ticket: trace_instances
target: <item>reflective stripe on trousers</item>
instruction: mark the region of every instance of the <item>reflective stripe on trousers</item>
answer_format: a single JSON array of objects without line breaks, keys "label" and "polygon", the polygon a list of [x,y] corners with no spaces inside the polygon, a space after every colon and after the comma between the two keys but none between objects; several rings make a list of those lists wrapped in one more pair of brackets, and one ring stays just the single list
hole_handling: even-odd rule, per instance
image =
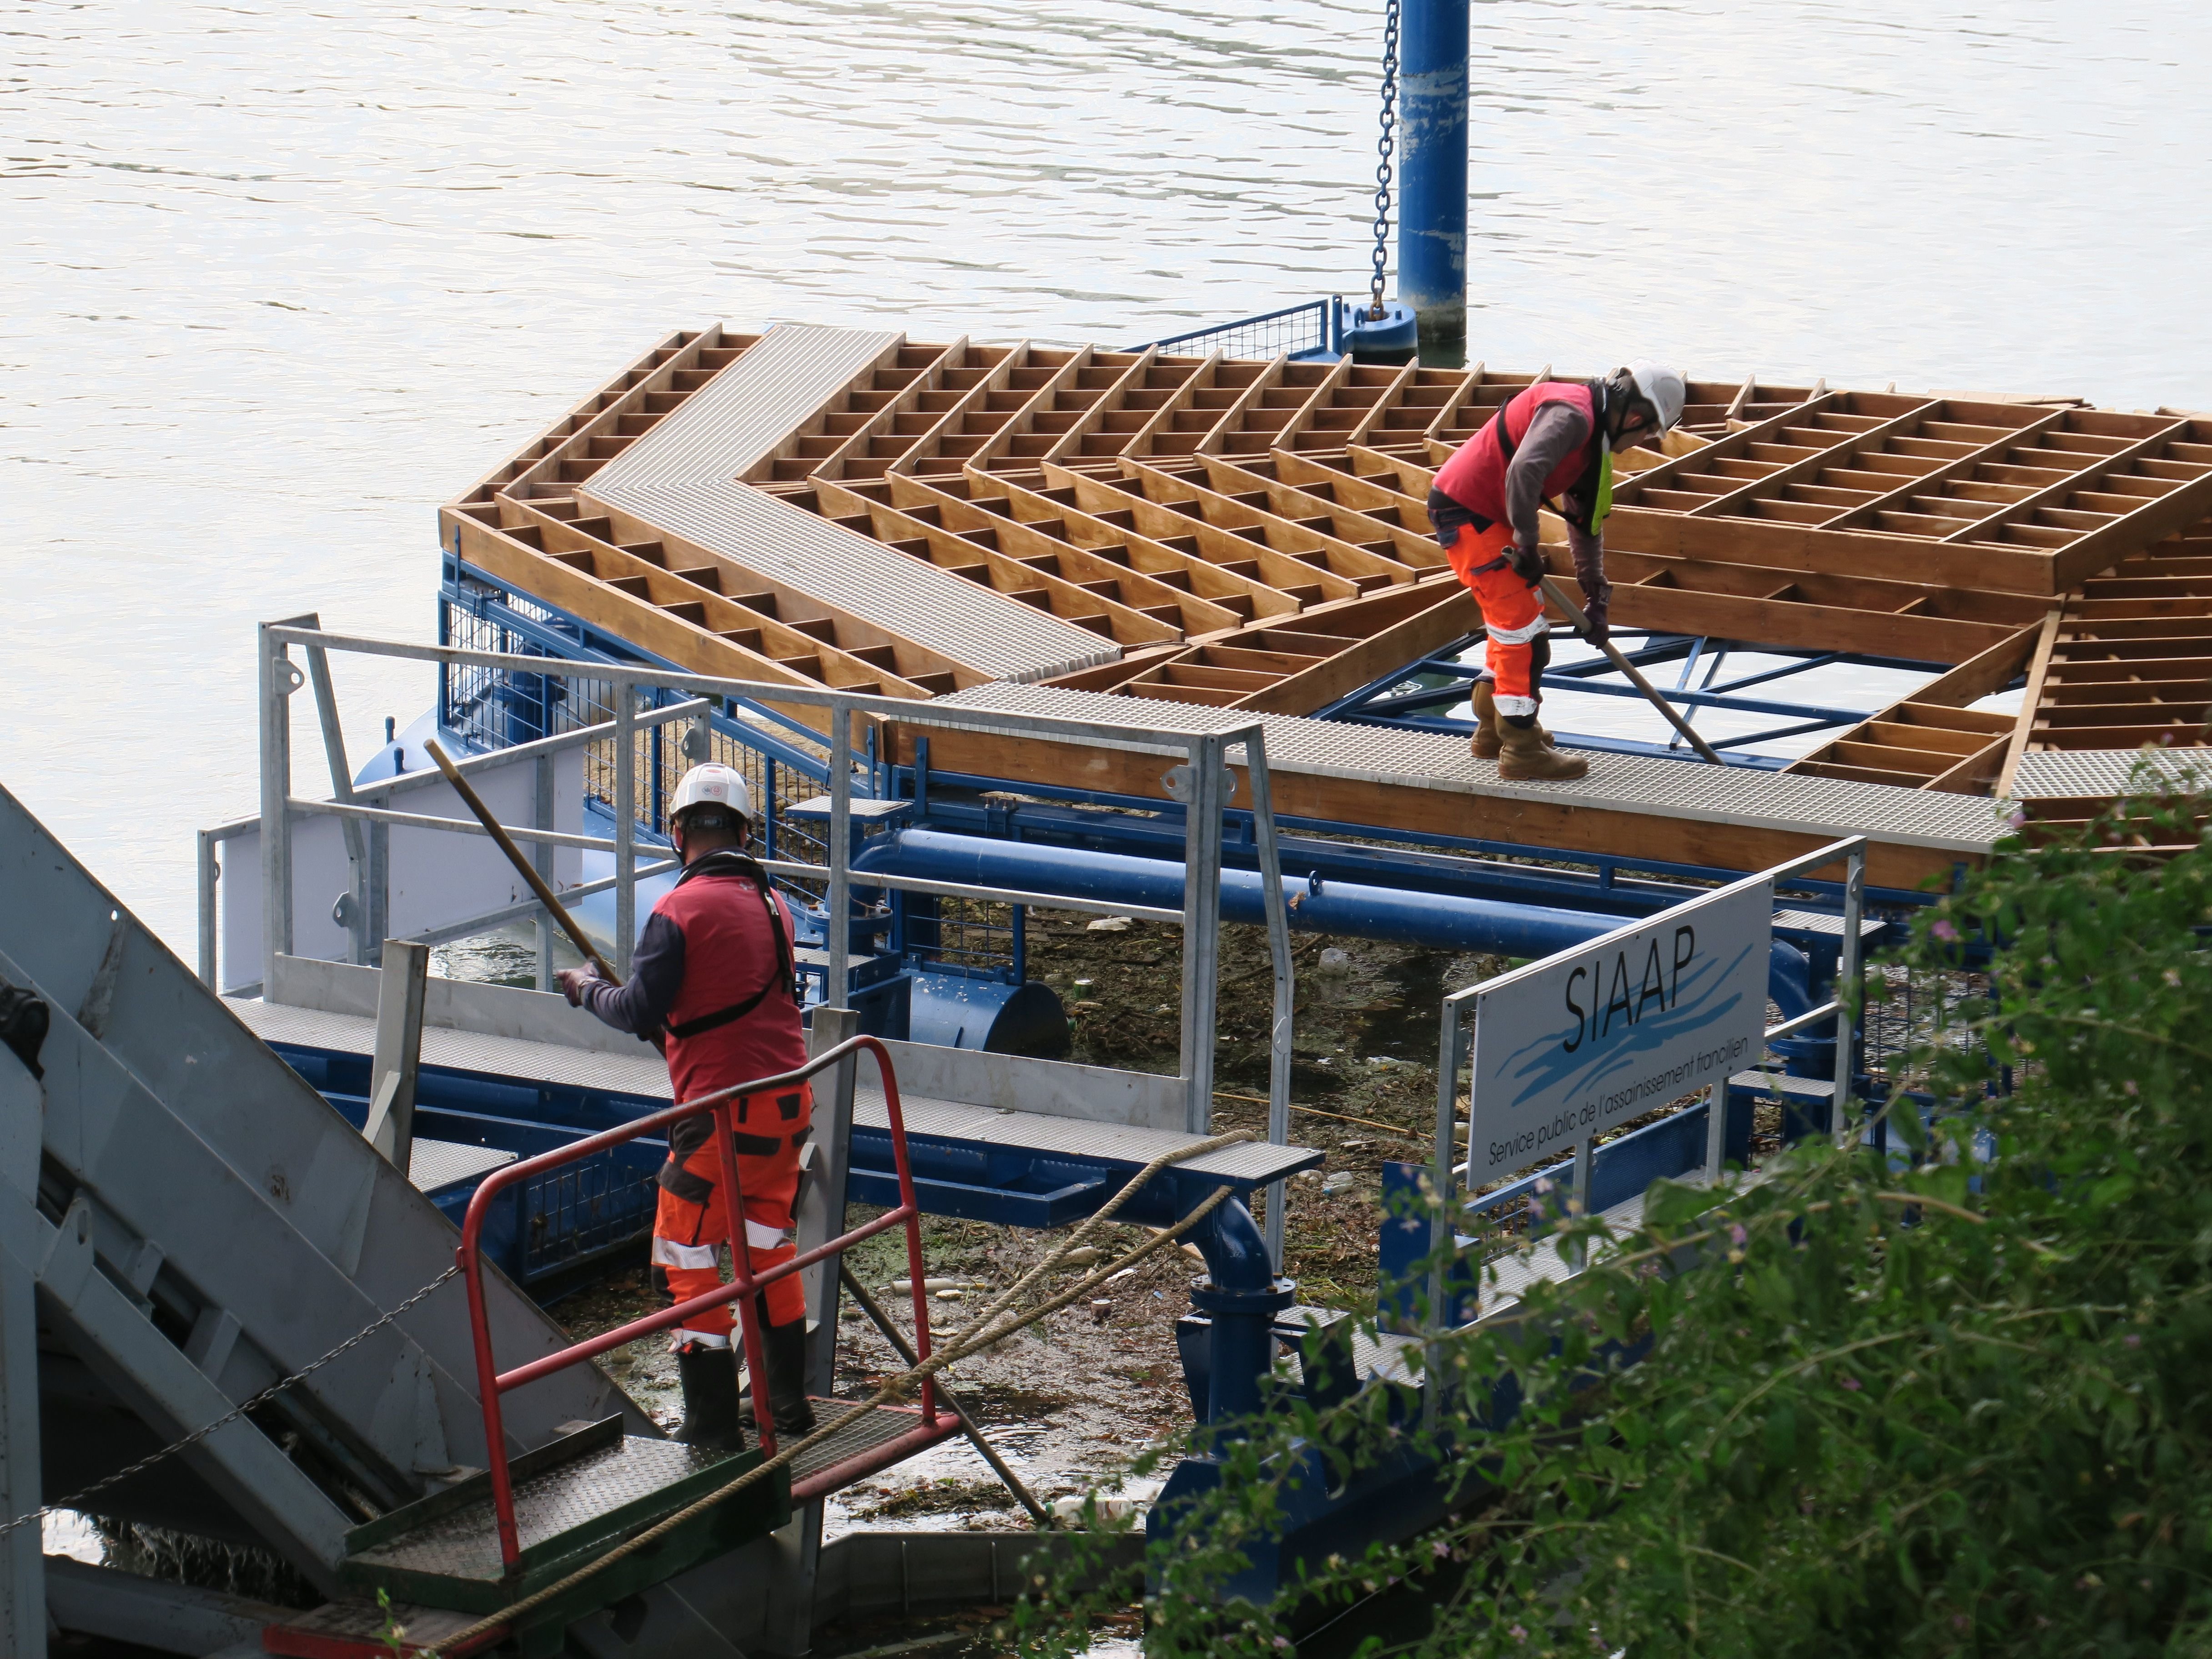
[{"label": "reflective stripe on trousers", "polygon": [[1462,526],[1456,544],[1447,552],[1451,565],[1474,597],[1483,617],[1488,642],[1485,655],[1488,675],[1495,683],[1494,700],[1501,716],[1532,717],[1537,711],[1540,671],[1535,663],[1534,641],[1549,632],[1540,588],[1525,582],[1507,563],[1492,569],[1481,568],[1504,556],[1515,541],[1510,526],[1501,523],[1479,532],[1472,525]]}]

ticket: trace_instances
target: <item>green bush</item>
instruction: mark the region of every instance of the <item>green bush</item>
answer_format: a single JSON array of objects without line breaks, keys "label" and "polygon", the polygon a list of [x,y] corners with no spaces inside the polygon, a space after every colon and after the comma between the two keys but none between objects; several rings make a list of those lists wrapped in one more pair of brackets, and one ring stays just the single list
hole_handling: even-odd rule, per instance
[{"label": "green bush", "polygon": [[[1442,1352],[1448,1420],[1483,1406],[1499,1377],[1516,1376],[1534,1401],[1504,1432],[1427,1443],[1456,1481],[1455,1522],[1403,1546],[1328,1565],[1275,1608],[1220,1607],[1212,1590],[1271,1515],[1297,1446],[1322,1447],[1340,1473],[1421,1436],[1389,1426],[1379,1390],[1332,1413],[1273,1416],[1227,1448],[1224,1486],[1154,1558],[1153,1652],[1282,1655],[1314,1614],[1386,1593],[1432,1602],[1427,1635],[1367,1650],[1462,1655],[2130,1655],[2212,1652],[2212,1192],[2204,1151],[2212,1118],[2212,851],[2151,861],[2111,850],[2112,842],[2195,842],[2203,810],[2182,802],[2079,842],[2028,851],[2014,844],[1921,920],[1898,963],[1933,981],[1955,977],[1964,939],[1998,939],[1987,999],[1953,1004],[1915,1059],[1915,1085],[1936,1101],[1928,1128],[1910,1101],[1890,1102],[1891,1153],[1810,1141],[1714,1212],[1703,1194],[1662,1186],[1640,1235],[1614,1240],[1580,1279],[1535,1292],[1518,1325],[1454,1337]],[[1073,1636],[1084,1607],[1028,1610],[1040,1646]],[[1645,1344],[1642,1363],[1620,1368],[1610,1356]]]}]

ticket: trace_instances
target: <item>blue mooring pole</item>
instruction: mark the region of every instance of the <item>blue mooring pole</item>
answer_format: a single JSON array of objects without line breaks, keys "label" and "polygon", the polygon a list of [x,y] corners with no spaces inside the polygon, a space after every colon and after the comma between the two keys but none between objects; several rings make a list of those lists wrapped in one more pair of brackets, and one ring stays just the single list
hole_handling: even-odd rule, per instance
[{"label": "blue mooring pole", "polygon": [[1466,335],[1468,154],[1470,0],[1402,0],[1399,128],[1401,199],[1398,249],[1398,298],[1415,309],[1422,342],[1463,340]]}]

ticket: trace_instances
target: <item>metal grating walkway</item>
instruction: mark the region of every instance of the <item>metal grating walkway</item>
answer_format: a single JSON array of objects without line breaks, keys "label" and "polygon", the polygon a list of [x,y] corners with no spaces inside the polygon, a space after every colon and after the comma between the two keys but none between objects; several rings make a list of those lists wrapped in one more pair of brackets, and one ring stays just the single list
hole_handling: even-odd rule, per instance
[{"label": "metal grating walkway", "polygon": [[2147,748],[2113,750],[2031,750],[2022,754],[2013,783],[2012,795],[2021,800],[2051,798],[2110,798],[2126,794],[2137,766],[2148,766],[2153,775],[2172,784],[2202,787],[2212,783],[2212,750],[2199,749],[2162,750]]},{"label": "metal grating walkway", "polygon": [[412,1140],[408,1179],[417,1191],[429,1193],[453,1183],[475,1178],[516,1160],[519,1155],[512,1151],[417,1137]]},{"label": "metal grating walkway", "polygon": [[[813,1500],[914,1455],[961,1432],[958,1418],[939,1402],[936,1425],[927,1425],[918,1407],[879,1407],[799,1453],[792,1462],[790,1478],[794,1503]],[[817,1422],[827,1422],[852,1407],[853,1401],[816,1398],[812,1403]]]},{"label": "metal grating walkway", "polygon": [[[422,1030],[421,1060],[428,1066],[663,1100],[671,1097],[665,1066],[657,1053],[641,1042],[635,1058],[510,1037],[460,1031],[426,1024]],[[366,1056],[374,1053],[374,1019],[235,997],[225,999],[225,1005],[264,1042]]]},{"label": "metal grating walkway", "polygon": [[1121,650],[1112,641],[919,557],[845,528],[740,480],[793,430],[903,339],[902,334],[784,325],[774,330],[580,488],[586,500],[630,514],[902,638],[915,640],[994,678],[1032,680],[1118,659]]},{"label": "metal grating walkway", "polygon": [[[1043,1114],[905,1097],[902,1109],[910,1139],[944,1139],[1011,1152],[1139,1167],[1202,1138],[1177,1131],[1117,1125]],[[1249,1142],[1222,1148],[1174,1165],[1176,1171],[1240,1183],[1265,1184],[1319,1164],[1323,1154],[1308,1148]],[[888,1113],[880,1091],[856,1082],[854,1112],[854,1127],[888,1131]]]},{"label": "metal grating walkway", "polygon": [[[654,1499],[686,1480],[731,1458],[726,1451],[628,1436],[620,1441],[517,1482],[514,1493],[518,1534],[524,1551],[613,1520],[634,1505]],[[504,1567],[489,1498],[354,1554],[352,1560],[370,1570],[383,1569],[491,1583],[500,1581]]]},{"label": "metal grating walkway", "polygon": [[[1144,721],[1182,732],[1231,729],[1257,718],[1264,726],[1272,769],[1368,782],[1833,836],[1864,833],[1887,842],[1972,854],[1984,854],[2004,829],[1989,799],[1936,792],[1637,756],[1593,754],[1589,775],[1570,783],[1503,781],[1494,763],[1476,761],[1459,737],[1283,715],[1254,715],[1161,700],[1143,704]],[[971,688],[939,701],[946,704],[1112,722],[1129,720],[1129,700],[1107,694],[1024,685],[991,684]]]},{"label": "metal grating walkway", "polygon": [[[1165,1152],[1202,1138],[1176,1131],[1138,1127],[908,1095],[902,1098],[905,1121],[910,1137],[976,1143],[1006,1151],[1140,1167]],[[507,1037],[424,1027],[422,1059],[424,1066],[507,1079],[599,1090],[658,1102],[672,1097],[665,1063],[648,1048],[634,1059]],[[225,1003],[265,1042],[363,1055],[374,1053],[374,1024],[373,1018],[228,998]],[[1188,1172],[1244,1183],[1273,1182],[1318,1162],[1321,1155],[1307,1149],[1255,1144],[1224,1148],[1176,1166]],[[857,1127],[887,1130],[887,1114],[880,1088],[864,1081],[855,1085],[854,1120]]]},{"label": "metal grating walkway", "polygon": [[787,434],[906,339],[900,331],[861,331],[787,324],[775,327],[592,477],[589,492],[612,504],[626,506],[638,492],[714,479],[740,478],[770,456]]}]

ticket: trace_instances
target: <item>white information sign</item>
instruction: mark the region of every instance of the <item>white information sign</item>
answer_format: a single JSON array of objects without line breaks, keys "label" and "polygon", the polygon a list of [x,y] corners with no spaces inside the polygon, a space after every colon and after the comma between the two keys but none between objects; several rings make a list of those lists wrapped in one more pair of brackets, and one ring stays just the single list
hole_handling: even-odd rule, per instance
[{"label": "white information sign", "polygon": [[1711,1085],[1756,1060],[1763,1048],[1772,914],[1772,883],[1741,882],[1485,983],[1474,994],[1468,1183],[1472,1187],[1535,1163],[1564,1157],[1579,1140]]}]

